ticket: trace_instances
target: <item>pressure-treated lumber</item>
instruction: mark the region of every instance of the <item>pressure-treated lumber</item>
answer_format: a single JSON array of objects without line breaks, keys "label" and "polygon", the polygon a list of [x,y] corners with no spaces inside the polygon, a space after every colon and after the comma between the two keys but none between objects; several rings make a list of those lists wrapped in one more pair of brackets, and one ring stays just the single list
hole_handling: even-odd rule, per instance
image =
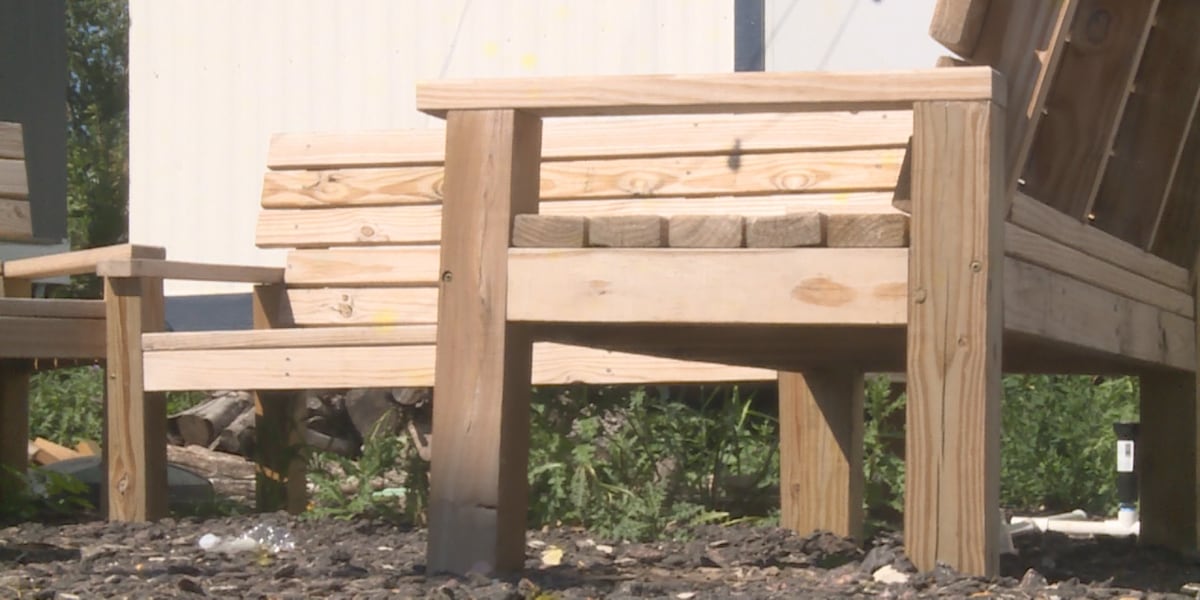
[{"label": "pressure-treated lumber", "polygon": [[507,322],[508,255],[513,216],[537,211],[541,120],[519,110],[451,112],[447,120],[446,198],[442,229],[456,233],[443,240],[435,386],[433,453],[439,458],[432,463],[427,560],[428,572],[513,571],[523,568],[525,552],[525,522],[528,499],[529,387],[532,348],[527,329]]},{"label": "pressure-treated lumber", "polygon": [[[27,448],[29,441],[29,361],[19,360],[0,360],[0,466],[10,468],[19,473],[24,473],[28,464]],[[19,493],[22,484],[16,475],[0,468],[0,500],[7,501],[10,495]]]},{"label": "pressure-treated lumber", "polygon": [[1088,255],[1096,257],[1174,289],[1189,293],[1189,280],[1187,270],[1166,260],[1125,243],[1105,232],[1074,219],[1022,193],[1017,193],[1013,198],[1010,219],[1012,223]]},{"label": "pressure-treated lumber", "polygon": [[908,283],[909,314],[907,353],[908,400],[907,407],[905,525],[906,552],[920,569],[931,569],[939,560],[969,573],[994,574],[998,569],[999,504],[1000,378],[1004,286],[1002,225],[1004,220],[1003,110],[988,102],[920,102],[914,108],[912,239]]},{"label": "pressure-treated lumber", "polygon": [[28,183],[26,171],[26,164],[24,160],[0,158],[0,197],[13,199],[24,200],[28,197]]},{"label": "pressure-treated lumber", "polygon": [[240,331],[214,331],[151,333],[143,335],[143,348],[146,353],[179,350],[267,349],[272,348],[333,348],[349,346],[394,346],[432,344],[436,342],[436,325],[403,325],[399,326],[370,326],[327,328],[293,328]]},{"label": "pressure-treated lumber", "polygon": [[22,159],[25,157],[24,148],[24,143],[21,124],[17,123],[0,121],[0,159]]},{"label": "pressure-treated lumber", "polygon": [[745,227],[746,246],[750,248],[787,248],[823,245],[825,241],[826,215],[818,212],[802,212],[782,215],[775,215],[747,218]]},{"label": "pressure-treated lumber", "polygon": [[430,166],[408,166],[383,169],[349,169],[334,171],[270,171],[265,174],[261,202],[262,208],[311,208],[432,203],[440,201],[443,182],[443,167],[439,164]]},{"label": "pressure-treated lumber", "polygon": [[0,317],[32,317],[78,319],[92,318],[97,319],[103,319],[105,314],[104,301],[90,300],[62,299],[46,299],[28,298],[12,299],[0,298]]},{"label": "pressure-treated lumber", "polygon": [[1184,551],[1193,551],[1200,540],[1200,482],[1197,477],[1198,446],[1200,438],[1196,373],[1175,373],[1147,372],[1140,377],[1139,434],[1135,457],[1139,488],[1140,543],[1160,545]]},{"label": "pressure-treated lumber", "polygon": [[[305,446],[305,404],[299,394],[294,392],[267,392],[268,386],[235,386],[234,389],[253,389],[252,397],[255,417],[256,506],[259,510],[270,511],[285,509],[293,514],[298,514],[307,509],[306,468],[303,450]],[[278,309],[284,290],[281,284],[255,285],[252,294],[252,316],[254,328],[259,330],[278,327],[282,324]],[[326,360],[333,362],[343,353],[331,354],[326,350]],[[301,365],[285,365],[284,374],[296,369]]]},{"label": "pressure-treated lumber", "polygon": [[675,248],[738,248],[744,245],[744,218],[739,215],[677,215],[668,218],[668,246]]},{"label": "pressure-treated lumber", "polygon": [[900,213],[884,214],[862,214],[847,213],[827,215],[826,234],[827,246],[838,248],[891,248],[906,247],[909,242],[909,216]]},{"label": "pressure-treated lumber", "polygon": [[29,201],[6,198],[0,198],[0,235],[7,239],[26,239],[32,237],[32,224]]},{"label": "pressure-treated lumber", "polygon": [[426,205],[402,206],[340,208],[320,210],[290,209],[284,210],[265,210],[260,213],[256,231],[256,244],[261,247],[281,247],[294,248],[386,244],[432,244],[440,241],[441,207]]},{"label": "pressure-treated lumber", "polygon": [[1190,319],[1194,316],[1194,298],[1189,294],[1167,286],[1107,262],[1061,244],[1016,225],[1008,224],[1005,229],[1006,249],[1008,255],[1067,275],[1128,298],[1134,299],[1177,314]]},{"label": "pressure-treated lumber", "polygon": [[623,248],[647,248],[666,247],[668,238],[666,219],[658,215],[605,215],[588,218],[589,245],[596,247]]},{"label": "pressure-treated lumber", "polygon": [[412,287],[330,288],[288,288],[280,300],[278,320],[284,326],[294,326],[392,325],[436,323],[438,295],[436,287]]},{"label": "pressure-treated lumber", "polygon": [[908,109],[919,100],[994,100],[1003,104],[1005,95],[1003,82],[988,68],[973,68],[877,72],[746,73],[575,77],[555,78],[552,83],[544,79],[451,80],[422,82],[417,85],[417,109],[437,116],[456,109],[514,109],[543,116],[564,116],[754,112],[793,112]]},{"label": "pressure-treated lumber", "polygon": [[311,250],[295,250],[288,253],[284,280],[291,286],[319,285],[346,286],[436,285],[438,278],[438,265],[440,248],[436,246],[413,246],[396,248],[346,248]]},{"label": "pressure-treated lumber", "polygon": [[174,279],[236,282],[257,283],[281,283],[284,278],[284,269],[272,267],[215,264],[134,258],[136,259],[109,260],[99,263],[96,268],[96,274],[102,277],[116,277],[120,278],[139,277],[148,277]]},{"label": "pressure-treated lumber", "polygon": [[1098,149],[1110,149],[1142,54],[1158,0],[1130,2],[1119,0],[1081,0],[1072,25],[1070,43],[1063,47],[1063,56],[1046,101],[1046,113],[1039,123],[1024,178],[1026,192],[1070,216],[1083,219],[1090,212],[1094,196],[1104,172],[1109,153]]},{"label": "pressure-treated lumber", "polygon": [[37,279],[94,273],[99,263],[110,260],[133,259],[163,259],[166,251],[160,247],[145,246],[129,244],[123,244],[91,249],[6,261],[3,265],[4,275],[8,277],[28,279]]},{"label": "pressure-treated lumber", "polygon": [[511,243],[515,247],[584,247],[588,246],[587,231],[587,221],[585,217],[578,216],[526,215],[516,215]]},{"label": "pressure-treated lumber", "polygon": [[0,358],[12,358],[47,359],[104,358],[106,349],[104,320],[54,317],[32,317],[0,316]]},{"label": "pressure-treated lumber", "polygon": [[1023,333],[1073,346],[1125,357],[1131,362],[1128,368],[1151,366],[1190,370],[1195,360],[1195,342],[1193,336],[1192,320],[1138,301],[1123,297],[1066,275],[1010,258],[1005,262],[1005,329]]},{"label": "pressure-treated lumber", "polygon": [[[597,323],[719,323],[879,325],[897,325],[906,323],[906,264],[908,253],[905,249],[836,250],[820,248],[764,250],[748,249],[643,250],[621,249],[512,249],[509,253],[508,319],[515,321]],[[746,310],[746,290],[754,290],[755,310]]]},{"label": "pressure-treated lumber", "polygon": [[1162,0],[1113,145],[1113,149],[1094,203],[1094,225],[1136,246],[1150,248],[1174,176],[1179,168],[1196,171],[1197,165],[1181,165],[1179,160],[1189,129],[1193,124],[1200,95],[1200,44],[1196,43],[1196,32],[1200,30],[1200,7],[1192,0]]},{"label": "pressure-treated lumber", "polygon": [[817,193],[775,194],[760,196],[724,197],[657,197],[591,200],[549,201],[540,203],[539,213],[543,215],[559,215],[586,216],[593,221],[601,217],[656,216],[667,217],[678,215],[713,215],[774,216],[794,212],[818,212],[827,214],[846,213],[902,213],[892,204],[893,194],[889,192],[850,192],[842,194]]},{"label": "pressure-treated lumber", "polygon": [[931,37],[960,56],[970,58],[974,51],[980,35],[980,31],[991,0],[939,0],[936,4],[929,31]]},{"label": "pressure-treated lumber", "polygon": [[166,417],[166,399],[160,394],[145,392],[141,340],[141,333],[159,331],[164,327],[162,282],[158,279],[124,279],[106,278],[104,282],[106,305],[107,353],[107,392],[103,443],[106,477],[105,512],[111,521],[147,521],[165,517],[167,512]]},{"label": "pressure-treated lumber", "polygon": [[[726,115],[719,119],[671,116],[650,121],[619,119],[590,119],[584,122],[561,121],[547,124],[543,136],[543,162],[589,158],[663,156],[683,154],[734,154],[784,149],[813,150],[844,147],[849,139],[862,148],[900,147],[911,133],[911,107],[895,111],[874,111]],[[268,154],[268,168],[275,170],[360,168],[439,165],[443,162],[445,147],[444,132],[439,130],[376,131],[375,132],[279,134],[272,138]],[[628,144],[631,135],[637,135],[638,144]]]},{"label": "pressure-treated lumber", "polygon": [[864,377],[860,372],[811,370],[802,373],[779,372],[779,391],[781,526],[803,534],[818,530],[829,531],[837,535],[862,539],[864,478],[863,465],[863,425]]}]

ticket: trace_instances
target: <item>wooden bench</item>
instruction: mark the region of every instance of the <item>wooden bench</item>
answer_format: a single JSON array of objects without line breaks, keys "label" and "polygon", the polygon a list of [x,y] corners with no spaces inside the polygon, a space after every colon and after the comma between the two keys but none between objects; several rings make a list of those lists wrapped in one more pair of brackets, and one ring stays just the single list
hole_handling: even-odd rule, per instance
[{"label": "wooden bench", "polygon": [[[255,331],[136,334],[136,328],[124,329],[128,363],[141,365],[143,392],[204,389],[257,389],[261,508],[305,508],[303,464],[293,450],[303,435],[295,399],[277,391],[318,388],[433,386],[438,298],[445,136],[440,130],[356,134],[291,134],[277,136],[271,144],[256,237],[260,247],[289,249],[284,268],[241,267],[148,260],[110,261],[99,268],[114,290],[137,281],[136,289],[156,289],[163,277],[253,282]],[[686,118],[656,123],[648,138],[645,123],[618,121],[584,124],[558,123],[548,129],[546,174],[540,192],[545,213],[573,223],[583,214],[605,213],[610,231],[631,235],[647,222],[696,217],[788,219],[788,211],[825,211],[833,224],[829,242],[903,245],[907,217],[891,207],[896,177],[911,128],[910,112],[884,112],[817,119],[804,115]],[[532,346],[532,384],[754,381],[776,379],[776,370],[615,352],[547,341]],[[787,495],[785,514],[803,528],[805,518],[848,535],[861,529],[861,468],[853,468],[854,454],[841,475],[848,501],[832,516],[801,510],[804,494]],[[150,420],[124,423],[137,448],[152,446],[137,440],[138,431],[157,439],[162,424]],[[789,456],[801,454],[799,429],[792,429],[782,440]],[[133,507],[120,514],[151,518],[158,514],[148,507]],[[145,402],[133,394],[109,399],[116,406]],[[889,221],[889,228],[875,230],[865,212]],[[623,146],[635,136],[647,139],[632,155]],[[729,148],[739,147],[737,170],[729,171]],[[151,469],[163,458],[156,452],[143,461]],[[535,296],[542,287],[532,280],[526,290]],[[854,150],[844,149],[847,137],[858,141]]]},{"label": "wooden bench", "polygon": [[[970,573],[994,574],[998,567],[1000,368],[1010,372],[1123,373],[1142,376],[1142,541],[1195,548],[1199,507],[1194,266],[1197,232],[1163,220],[1168,213],[1196,223],[1195,158],[1200,57],[1194,33],[1200,10],[1196,2],[991,2],[943,0],[934,33],[957,44],[968,67],[892,73],[779,73],[446,81],[418,85],[417,108],[448,121],[443,230],[459,232],[443,241],[428,570],[463,572],[477,568],[520,569],[524,559],[524,412],[531,339],[585,344],[621,351],[759,366],[804,373],[795,388],[810,397],[803,425],[828,457],[817,468],[839,473],[814,510],[845,511],[841,473],[850,452],[862,370],[908,370],[905,545],[916,565],[927,570],[941,560]],[[550,118],[705,113],[871,111],[913,109],[909,178],[900,177],[898,197],[912,214],[908,249],[787,248],[647,249],[517,247],[525,222],[554,227],[535,191],[552,166],[540,141],[551,132]],[[732,177],[703,190],[701,195],[731,193]],[[743,156],[738,145],[723,153],[731,173]],[[631,138],[624,152],[638,153],[647,136]],[[1166,73],[1187,72],[1184,83]]]},{"label": "wooden bench", "polygon": [[[26,469],[29,432],[29,375],[35,369],[104,361],[109,354],[105,303],[101,300],[30,298],[35,280],[95,272],[98,262],[115,259],[163,259],[164,251],[160,248],[129,245],[120,245],[102,248],[0,262],[0,464],[21,471]],[[26,240],[32,237],[29,217],[28,194],[20,126],[0,122],[0,239]],[[119,361],[106,365],[115,376],[120,365]],[[151,305],[156,301],[151,292],[140,299]]]}]

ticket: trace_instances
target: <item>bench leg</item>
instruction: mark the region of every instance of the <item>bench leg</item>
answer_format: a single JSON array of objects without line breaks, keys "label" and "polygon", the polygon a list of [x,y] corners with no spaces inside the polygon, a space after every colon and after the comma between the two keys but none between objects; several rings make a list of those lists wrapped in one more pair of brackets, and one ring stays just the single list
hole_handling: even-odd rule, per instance
[{"label": "bench leg", "polygon": [[860,371],[808,371],[803,373],[779,372],[779,403],[781,482],[781,526],[805,534],[817,529],[862,540],[864,479],[863,464],[864,377]]},{"label": "bench leg", "polygon": [[163,393],[146,393],[144,389],[141,336],[145,332],[161,331],[164,322],[162,284],[161,279],[105,279],[107,352],[106,393],[103,448],[105,481],[102,494],[103,510],[111,521],[142,521],[159,519],[167,515],[166,406]]},{"label": "bench leg", "polygon": [[[27,360],[2,360],[0,364],[0,466],[13,469],[18,473],[23,473],[27,470],[29,431],[29,370]],[[23,485],[19,478],[11,475],[5,470],[0,470],[0,502],[4,501],[6,496]]]},{"label": "bench leg", "polygon": [[905,538],[907,552],[918,568],[931,570],[939,560],[969,574],[994,575],[998,569],[999,504],[1000,374],[1003,285],[1003,170],[1002,111],[988,102],[918,102],[914,110],[912,234],[909,269],[909,317],[907,335],[907,390]]},{"label": "bench leg", "polygon": [[1144,374],[1141,378],[1140,422],[1139,437],[1135,449],[1139,482],[1140,516],[1139,542],[1185,550],[1197,549],[1198,533],[1197,522],[1200,518],[1197,470],[1200,465],[1197,446],[1200,442],[1200,428],[1198,420],[1196,376],[1189,373]]},{"label": "bench leg", "polygon": [[537,212],[541,127],[539,118],[518,111],[451,111],[448,116],[441,255],[441,280],[434,401],[428,556],[428,572],[515,571],[524,567],[528,489],[527,470],[530,416],[531,339],[521,327],[507,323],[507,256],[512,222],[516,214]]},{"label": "bench leg", "polygon": [[254,403],[256,422],[255,439],[256,479],[256,509],[266,512],[284,510],[297,515],[307,510],[306,467],[306,457],[304,440],[306,407],[301,394],[293,392],[255,392]]}]

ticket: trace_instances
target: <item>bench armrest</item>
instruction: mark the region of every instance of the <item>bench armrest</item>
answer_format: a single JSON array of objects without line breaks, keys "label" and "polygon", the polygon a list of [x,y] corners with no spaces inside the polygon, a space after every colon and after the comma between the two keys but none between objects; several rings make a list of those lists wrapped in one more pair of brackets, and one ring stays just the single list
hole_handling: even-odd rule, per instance
[{"label": "bench armrest", "polygon": [[16,279],[41,279],[55,277],[95,273],[99,264],[105,261],[124,259],[161,259],[165,257],[165,250],[160,247],[125,244],[103,247],[0,262],[0,276]]},{"label": "bench armrest", "polygon": [[103,277],[120,278],[135,278],[144,277],[206,281],[238,282],[262,284],[282,283],[284,279],[284,269],[279,267],[270,267],[201,263],[135,258],[131,259],[111,260],[100,263],[97,268],[97,274]]}]

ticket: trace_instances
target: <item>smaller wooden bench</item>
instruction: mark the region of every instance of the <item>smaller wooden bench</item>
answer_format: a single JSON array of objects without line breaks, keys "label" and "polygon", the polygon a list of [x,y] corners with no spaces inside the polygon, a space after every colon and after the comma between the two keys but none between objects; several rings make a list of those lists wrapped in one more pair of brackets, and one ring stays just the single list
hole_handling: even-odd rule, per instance
[{"label": "smaller wooden bench", "polygon": [[[131,374],[141,371],[141,389],[111,400],[116,405],[142,405],[141,393],[204,389],[257,389],[260,508],[305,508],[303,461],[295,459],[303,434],[299,405],[289,390],[364,387],[432,387],[437,337],[440,243],[458,234],[442,230],[443,157],[446,143],[442,130],[355,134],[288,134],[271,141],[256,236],[258,247],[288,249],[284,268],[246,267],[133,259],[107,262],[99,268],[119,297],[132,301],[120,288],[155,290],[163,278],[252,282],[255,331],[154,333],[161,324],[145,322],[122,330]],[[817,220],[821,243],[904,247],[907,217],[890,206],[912,118],[906,110],[865,114],[789,115],[663,120],[650,124],[615,120],[578,126],[565,121],[548,128],[541,197],[545,217],[578,224],[588,214],[593,243],[607,224],[627,247],[637,240],[622,232],[641,223],[651,223],[694,222],[691,235],[705,238],[711,224],[735,224],[740,239],[744,221],[752,221],[750,239],[786,245],[795,216]],[[775,380],[775,370],[607,351],[563,343],[534,344],[531,382],[536,385],[570,384],[731,382]],[[133,447],[153,447],[147,440],[159,437],[163,422],[133,419],[121,424]],[[128,507],[109,516],[158,517],[149,507]],[[862,519],[843,512],[842,532],[854,532]],[[525,291],[534,296],[555,290],[531,280]],[[154,470],[165,458],[156,452],[143,463]],[[626,143],[636,137],[647,141],[631,152]]]}]

